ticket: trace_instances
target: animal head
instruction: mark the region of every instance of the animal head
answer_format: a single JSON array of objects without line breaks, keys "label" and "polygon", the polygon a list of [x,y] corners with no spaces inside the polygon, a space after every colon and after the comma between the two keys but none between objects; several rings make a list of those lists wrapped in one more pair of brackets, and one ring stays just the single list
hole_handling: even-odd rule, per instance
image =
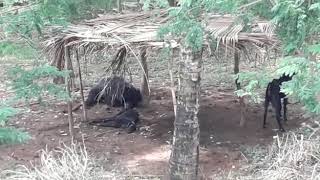
[{"label": "animal head", "polygon": [[100,95],[101,90],[98,88],[92,88],[89,92],[89,94],[85,102],[86,108],[89,109],[98,103],[99,93]]},{"label": "animal head", "polygon": [[134,87],[131,85],[125,88],[123,96],[125,97],[123,98],[127,100],[126,101],[130,102],[130,103],[133,107],[138,106],[139,106],[142,101],[142,95],[139,89]]},{"label": "animal head", "polygon": [[292,80],[292,78],[295,74],[296,76],[296,73],[293,73],[290,77],[288,74],[284,74],[279,78],[280,82],[284,82]]},{"label": "animal head", "polygon": [[134,124],[130,124],[128,128],[127,129],[127,133],[131,133],[135,131],[136,131],[136,125]]}]

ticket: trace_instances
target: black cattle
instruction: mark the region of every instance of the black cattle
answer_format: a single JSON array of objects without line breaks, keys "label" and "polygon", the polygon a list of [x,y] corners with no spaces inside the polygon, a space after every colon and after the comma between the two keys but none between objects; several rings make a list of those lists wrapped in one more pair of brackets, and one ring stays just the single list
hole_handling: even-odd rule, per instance
[{"label": "black cattle", "polygon": [[138,123],[139,119],[139,115],[137,111],[133,109],[129,109],[125,110],[112,117],[93,121],[88,124],[108,127],[121,128],[119,127],[125,128],[127,129],[127,133],[131,133],[135,131],[136,129],[136,124]]},{"label": "black cattle", "polygon": [[288,99],[285,94],[280,91],[281,88],[280,88],[283,82],[286,82],[291,80],[293,75],[291,76],[283,74],[279,79],[273,79],[272,82],[269,83],[267,87],[265,96],[264,113],[263,128],[266,128],[266,121],[268,108],[270,101],[275,111],[276,117],[277,123],[278,121],[279,130],[283,132],[285,131],[281,123],[281,111],[282,107],[281,103],[281,99],[283,99],[283,114],[284,112],[283,118],[284,116],[284,121],[287,121],[287,117],[286,113],[287,109]]},{"label": "black cattle", "polygon": [[124,78],[115,76],[114,77],[100,80],[98,84],[93,87],[89,92],[89,94],[85,103],[87,108],[91,108],[92,107],[99,102],[107,104],[108,106],[115,107],[125,107],[125,109],[129,109],[138,106],[138,105],[142,100],[142,96],[139,89],[136,88],[131,84],[125,81]]}]

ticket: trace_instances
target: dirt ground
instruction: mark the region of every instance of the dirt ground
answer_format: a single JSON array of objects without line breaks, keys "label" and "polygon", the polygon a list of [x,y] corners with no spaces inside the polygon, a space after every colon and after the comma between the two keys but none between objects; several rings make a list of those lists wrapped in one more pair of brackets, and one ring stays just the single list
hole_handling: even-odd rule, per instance
[{"label": "dirt ground", "polygon": [[[110,164],[116,163],[122,167],[130,169],[130,172],[134,174],[155,175],[162,175],[166,173],[170,154],[170,149],[169,145],[172,138],[174,116],[172,110],[172,104],[170,94],[167,89],[154,89],[152,92],[152,99],[149,108],[138,108],[141,118],[141,122],[139,126],[139,130],[132,134],[127,134],[123,129],[116,129],[90,126],[85,123],[79,124],[81,116],[81,109],[75,112],[77,136],[77,140],[82,141],[82,137],[87,148],[91,155],[100,160],[106,169],[110,168]],[[264,145],[269,143],[273,136],[277,134],[277,126],[274,118],[273,113],[269,113],[268,124],[268,129],[262,129],[262,119],[263,111],[261,107],[250,106],[246,114],[247,122],[245,127],[239,127],[239,105],[233,94],[233,90],[227,90],[219,91],[207,90],[202,93],[201,104],[201,110],[199,114],[201,133],[201,146],[200,165],[203,174],[207,176],[211,174],[239,167],[243,163],[245,158],[243,153],[241,147],[252,147],[259,144]],[[56,148],[60,142],[68,143],[70,139],[68,133],[67,115],[62,111],[66,109],[65,104],[58,103],[47,107],[42,107],[38,105],[32,105],[30,112],[18,116],[11,121],[14,126],[25,128],[34,138],[25,144],[6,146],[0,146],[0,169],[6,169],[12,167],[17,164],[28,164],[37,162],[39,159],[39,150],[46,148]],[[104,105],[98,105],[89,110],[89,118],[93,119],[101,117],[110,116],[118,111],[118,109],[111,109]],[[288,130],[298,127],[302,121],[301,114],[294,111],[296,105],[289,105],[289,123],[284,127]]]}]

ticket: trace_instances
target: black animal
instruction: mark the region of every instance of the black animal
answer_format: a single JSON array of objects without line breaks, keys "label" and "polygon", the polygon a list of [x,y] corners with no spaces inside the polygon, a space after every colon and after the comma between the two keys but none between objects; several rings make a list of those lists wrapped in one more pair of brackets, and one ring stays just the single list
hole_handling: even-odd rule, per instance
[{"label": "black animal", "polygon": [[287,121],[287,117],[286,113],[287,109],[288,99],[285,94],[280,91],[280,87],[284,81],[285,82],[286,82],[291,80],[293,75],[295,75],[295,73],[291,76],[283,74],[279,79],[273,79],[273,81],[268,84],[266,91],[264,109],[264,113],[263,128],[266,128],[266,121],[268,108],[270,101],[275,111],[276,115],[276,119],[278,123],[279,129],[282,133],[283,132],[285,131],[281,123],[281,111],[282,107],[281,103],[281,99],[283,99],[283,113],[284,113],[283,117],[284,121]]},{"label": "black animal", "polygon": [[137,111],[133,109],[129,109],[125,110],[112,117],[93,121],[88,124],[94,125],[93,124],[101,126],[108,127],[121,128],[119,127],[125,128],[127,129],[127,133],[131,133],[135,131],[136,129],[136,125],[139,121],[139,115]]},{"label": "black animal", "polygon": [[91,108],[92,107],[99,102],[107,104],[108,106],[115,107],[124,107],[125,109],[129,109],[138,106],[139,103],[142,102],[142,96],[139,89],[136,88],[131,84],[125,81],[122,77],[115,76],[110,78],[109,78],[100,80],[98,84],[93,87],[89,92],[89,94],[85,103],[87,108]]}]

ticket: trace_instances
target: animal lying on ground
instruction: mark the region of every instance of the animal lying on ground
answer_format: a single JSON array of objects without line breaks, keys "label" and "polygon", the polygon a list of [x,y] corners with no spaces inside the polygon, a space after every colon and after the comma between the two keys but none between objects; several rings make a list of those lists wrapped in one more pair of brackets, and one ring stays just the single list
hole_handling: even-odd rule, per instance
[{"label": "animal lying on ground", "polygon": [[135,131],[136,129],[136,124],[138,123],[139,119],[139,114],[136,110],[132,109],[129,109],[122,111],[113,117],[101,119],[99,120],[95,120],[89,123],[89,124],[107,127],[121,128],[119,127],[125,128],[127,129],[127,133],[131,133]]},{"label": "animal lying on ground", "polygon": [[109,78],[100,80],[98,84],[93,87],[89,92],[89,94],[86,101],[85,102],[87,108],[91,108],[99,102],[107,104],[108,106],[115,107],[124,107],[125,109],[129,109],[138,106],[141,101],[142,103],[142,96],[139,89],[136,88],[131,84],[125,81],[122,77],[115,76],[110,78]]},{"label": "animal lying on ground", "polygon": [[279,79],[273,79],[268,85],[266,91],[264,109],[264,113],[263,128],[266,128],[266,122],[268,107],[270,102],[275,110],[276,118],[279,128],[280,131],[283,132],[285,131],[282,125],[281,120],[281,111],[282,107],[281,103],[281,99],[283,99],[283,114],[284,112],[283,118],[286,123],[287,119],[287,114],[286,116],[287,109],[288,99],[285,94],[280,91],[280,87],[284,81],[285,82],[290,81],[295,73],[291,76],[283,74]]}]

